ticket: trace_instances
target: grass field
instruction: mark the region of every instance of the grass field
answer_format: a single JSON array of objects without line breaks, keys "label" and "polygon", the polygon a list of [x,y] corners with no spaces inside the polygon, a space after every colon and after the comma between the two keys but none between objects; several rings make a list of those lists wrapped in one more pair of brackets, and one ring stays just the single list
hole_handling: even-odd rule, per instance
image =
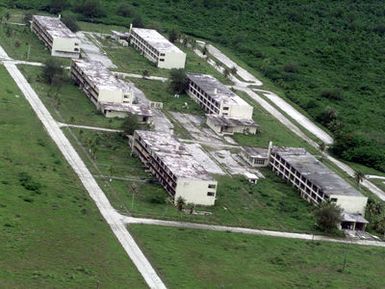
[{"label": "grass field", "polygon": [[[99,183],[104,189],[115,208],[121,210],[122,213],[131,213],[136,216],[170,219],[177,219],[196,222],[202,222],[249,227],[255,227],[291,231],[315,231],[312,207],[300,198],[295,190],[283,182],[268,169],[261,170],[267,178],[259,181],[257,185],[251,185],[246,179],[239,177],[218,176],[218,200],[214,207],[204,208],[197,207],[197,209],[212,212],[211,216],[197,216],[179,212],[167,199],[167,194],[160,185],[149,182],[152,178],[149,174],[145,173],[142,165],[137,158],[130,156],[130,149],[122,138],[116,134],[88,131],[76,129],[66,130],[67,135],[88,165],[94,175],[114,176],[120,178],[128,178],[128,180],[113,179],[111,183],[108,179],[98,179]],[[94,159],[89,152],[95,142],[97,149]]]},{"label": "grass field", "polygon": [[246,93],[242,91],[236,91],[236,93],[249,103],[254,109],[253,114],[253,118],[256,123],[260,126],[260,132],[256,135],[248,135],[238,134],[234,135],[234,139],[241,145],[255,146],[259,146],[266,147],[269,141],[271,141],[276,145],[282,146],[305,147],[310,151],[314,152],[314,148],[313,148],[293,133],[285,126],[282,124],[253,100]]},{"label": "grass field", "polygon": [[4,69],[0,66],[0,83],[2,84],[0,92],[0,105],[2,112],[0,116],[0,241],[2,245],[0,249],[0,288],[80,288],[96,288],[100,283],[100,288],[126,288],[129,283],[134,288],[146,288],[142,279],[102,218],[78,180],[55,146],[50,140],[24,98]]},{"label": "grass field", "polygon": [[[169,228],[141,225],[130,225],[129,229],[144,249],[145,253],[152,262],[170,288],[180,289],[199,288],[211,289],[218,288],[237,288],[241,289],[262,288],[303,289],[307,288],[318,289],[324,288],[337,289],[365,288],[378,289],[382,288],[385,281],[382,265],[385,254],[384,248],[378,248],[338,244],[326,242],[318,242],[245,235],[231,233]],[[346,255],[346,268],[342,269]]]},{"label": "grass field", "polygon": [[123,121],[120,119],[109,119],[104,117],[102,113],[98,111],[91,101],[87,97],[72,81],[68,75],[66,79],[60,87],[51,86],[42,81],[40,77],[43,68],[23,65],[20,69],[39,96],[56,120],[66,123],[75,124],[104,127],[109,128],[119,128]]},{"label": "grass field", "polygon": [[[135,78],[131,78],[130,81],[132,81],[139,89],[143,91],[147,98],[152,101],[163,102],[163,108],[168,111],[175,111],[185,113],[204,115],[204,111],[200,108],[198,104],[191,99],[187,94],[182,94],[176,99],[169,89],[167,82],[163,82],[154,80],[148,80]],[[187,103],[187,107],[185,107],[185,103]]]}]

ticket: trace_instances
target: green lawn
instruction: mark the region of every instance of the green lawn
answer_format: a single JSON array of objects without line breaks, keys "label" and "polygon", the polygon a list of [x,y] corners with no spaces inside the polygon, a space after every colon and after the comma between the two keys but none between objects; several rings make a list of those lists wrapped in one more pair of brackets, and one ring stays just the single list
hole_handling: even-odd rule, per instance
[{"label": "green lawn", "polygon": [[0,116],[0,243],[0,288],[34,288],[38,289],[49,288],[97,288],[99,283],[101,288],[127,288],[127,284],[131,284],[132,288],[146,288],[141,277],[101,216],[76,176],[49,138],[26,101],[4,69],[0,66],[0,107],[2,112]]},{"label": "green lawn", "polygon": [[[259,236],[254,236],[230,233],[183,229],[159,227],[144,225],[130,225],[129,228],[170,289],[199,288],[211,289],[218,288],[237,288],[241,289],[262,288],[292,289],[307,288],[318,289],[331,288],[338,289],[365,288],[378,289],[382,288],[385,281],[382,264],[385,257],[385,251],[381,248],[368,247],[353,245],[338,244],[327,242],[317,242]],[[346,255],[346,268],[342,269]]]},{"label": "green lawn", "polygon": [[[259,181],[257,185],[252,185],[241,177],[218,176],[218,200],[214,207],[200,207],[196,209],[212,212],[211,216],[197,216],[181,213],[166,199],[168,195],[160,185],[149,182],[152,178],[150,174],[144,172],[144,168],[137,158],[131,156],[130,149],[125,141],[118,134],[89,131],[77,129],[66,129],[65,132],[91,170],[94,175],[102,175],[131,178],[127,180],[118,180],[98,179],[99,183],[104,189],[114,207],[125,213],[131,213],[136,216],[171,219],[249,227],[253,227],[292,231],[315,231],[311,205],[302,200],[294,189],[283,182],[268,169],[261,170],[266,178]],[[93,148],[93,143],[97,143],[95,157],[91,157],[89,150]]]},{"label": "green lawn", "polygon": [[[147,98],[153,101],[163,102],[165,110],[170,111],[175,111],[185,113],[204,115],[204,112],[197,103],[192,100],[187,94],[182,94],[177,98],[171,93],[168,87],[168,83],[154,80],[149,80],[134,78],[129,78],[137,87],[143,91]],[[187,103],[187,107],[185,107],[185,103]]]},{"label": "green lawn", "polygon": [[[49,50],[45,48],[43,43],[33,34],[28,26],[19,26],[8,24],[10,25],[4,24],[0,24],[0,34],[1,44],[8,54],[11,57],[18,60],[27,60],[32,61],[43,62],[50,54]],[[30,55],[28,59],[28,50],[30,46]]]},{"label": "green lawn", "polygon": [[58,88],[49,85],[42,81],[40,77],[43,68],[23,65],[20,69],[48,109],[56,120],[66,123],[84,125],[105,127],[108,128],[119,128],[124,120],[120,119],[113,119],[105,118],[103,114],[97,110],[95,106],[79,88],[79,87],[75,85],[68,75],[62,85]]}]

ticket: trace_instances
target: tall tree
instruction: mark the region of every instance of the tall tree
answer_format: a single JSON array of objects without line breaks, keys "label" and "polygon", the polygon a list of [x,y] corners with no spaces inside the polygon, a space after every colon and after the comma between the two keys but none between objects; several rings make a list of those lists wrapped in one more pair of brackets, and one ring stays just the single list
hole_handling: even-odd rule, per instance
[{"label": "tall tree", "polygon": [[323,231],[327,232],[331,232],[336,229],[337,225],[341,222],[341,218],[342,210],[339,206],[332,202],[324,202],[319,205],[319,206],[315,211],[314,213],[318,227]]},{"label": "tall tree", "polygon": [[170,72],[170,80],[169,85],[170,89],[173,93],[180,94],[184,92],[188,87],[188,79],[184,70],[182,69],[172,69]]}]

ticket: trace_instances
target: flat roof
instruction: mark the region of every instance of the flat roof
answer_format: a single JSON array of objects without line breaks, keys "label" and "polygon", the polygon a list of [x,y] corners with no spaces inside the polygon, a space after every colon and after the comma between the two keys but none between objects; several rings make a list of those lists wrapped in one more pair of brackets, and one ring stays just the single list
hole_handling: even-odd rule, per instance
[{"label": "flat roof", "polygon": [[101,106],[103,110],[109,110],[119,112],[125,112],[130,113],[134,115],[145,116],[149,117],[153,116],[153,113],[149,105],[141,104],[118,103],[117,103],[105,102],[106,103],[101,103]]},{"label": "flat roof", "polygon": [[227,87],[214,77],[210,75],[204,74],[194,73],[190,73],[186,75],[190,80],[197,84],[202,90],[213,98],[220,103],[223,103],[233,105],[247,106],[251,107],[249,104]]},{"label": "flat roof", "polygon": [[132,93],[133,89],[133,84],[122,80],[118,78],[102,63],[98,61],[72,60],[76,65],[87,77],[90,81],[96,85],[99,89],[114,90],[120,90],[124,93]]},{"label": "flat roof", "polygon": [[250,157],[257,158],[264,158],[264,159],[268,158],[268,149],[264,148],[252,147],[243,147],[243,149]]},{"label": "flat roof", "polygon": [[161,34],[157,31],[153,29],[137,28],[132,28],[132,30],[142,38],[154,48],[161,52],[167,52],[172,51],[181,53],[185,53],[177,47]]},{"label": "flat roof", "polygon": [[252,127],[258,127],[258,125],[253,121],[255,120],[247,119],[241,119],[222,116],[211,114],[207,114],[207,118],[211,120],[215,125],[233,127],[241,126]]},{"label": "flat roof", "polygon": [[184,144],[180,142],[173,136],[171,134],[160,132],[138,130],[134,132],[143,139],[141,140],[146,143],[154,154],[162,160],[162,161],[167,167],[176,177],[196,180],[215,181],[205,169],[198,163],[193,155],[189,152]]},{"label": "flat roof", "polygon": [[33,15],[33,20],[37,21],[53,38],[57,37],[66,38],[78,38],[75,33],[74,33],[57,17],[44,16],[38,15]]},{"label": "flat roof", "polygon": [[278,155],[298,171],[302,175],[315,185],[319,187],[326,195],[341,195],[350,196],[365,197],[362,194],[343,179],[327,167],[304,149],[300,148],[272,147],[272,153]]}]

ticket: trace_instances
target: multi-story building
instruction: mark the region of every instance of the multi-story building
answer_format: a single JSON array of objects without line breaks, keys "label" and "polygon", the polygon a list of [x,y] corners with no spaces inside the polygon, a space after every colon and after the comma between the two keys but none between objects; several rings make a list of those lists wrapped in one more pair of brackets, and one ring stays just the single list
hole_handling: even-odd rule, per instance
[{"label": "multi-story building", "polygon": [[324,201],[329,201],[334,202],[343,209],[341,225],[341,229],[364,230],[368,222],[364,219],[365,209],[367,202],[367,198],[340,177],[334,173],[323,164],[305,150],[301,148],[282,148],[274,147],[271,152],[270,159],[270,165],[275,173],[290,183],[299,190],[301,197],[313,204],[319,204]]},{"label": "multi-story building", "polygon": [[149,106],[145,105],[134,104],[135,101],[134,88],[133,84],[123,81],[116,76],[106,67],[101,62],[95,61],[73,60],[71,67],[71,77],[78,85],[99,110],[103,112],[106,117],[126,117],[129,113],[137,116],[140,122],[150,123],[153,114]]},{"label": "multi-story building", "polygon": [[43,41],[46,47],[48,47],[51,51],[51,55],[55,56],[73,58],[77,59],[80,55],[81,42],[79,38],[69,29],[61,22],[60,18],[45,16],[33,15],[31,25],[31,30],[37,35],[39,39]]},{"label": "multi-story building", "polygon": [[95,61],[73,60],[71,67],[71,76],[86,94],[94,104],[98,106],[101,103],[133,103],[134,99],[134,95],[133,90],[130,84],[118,78],[107,68],[100,62]]},{"label": "multi-story building", "polygon": [[147,58],[151,61],[155,63],[159,68],[172,69],[179,69],[185,67],[186,58],[186,54],[181,50],[173,44],[157,31],[152,29],[136,28],[131,27],[129,34],[129,42],[134,48],[138,50]]},{"label": "multi-story building", "polygon": [[252,167],[265,167],[269,165],[269,160],[270,150],[265,148],[249,147],[243,147],[241,151],[240,152],[240,156]]},{"label": "multi-story building", "polygon": [[186,149],[185,145],[179,142],[176,138],[169,134],[165,133],[149,131],[140,131],[136,130],[130,142],[134,153],[138,156],[144,164],[159,181],[176,203],[179,197],[182,197],[186,203],[208,206],[214,205],[216,196],[217,183],[202,166],[198,163],[193,155]]},{"label": "multi-story building", "polygon": [[214,131],[221,135],[228,134],[233,134],[234,132],[256,134],[258,128],[252,118],[253,112],[253,107],[251,106],[241,98],[211,75],[190,73],[192,74],[187,74],[189,82],[187,92],[204,110],[208,114],[207,123]]}]

